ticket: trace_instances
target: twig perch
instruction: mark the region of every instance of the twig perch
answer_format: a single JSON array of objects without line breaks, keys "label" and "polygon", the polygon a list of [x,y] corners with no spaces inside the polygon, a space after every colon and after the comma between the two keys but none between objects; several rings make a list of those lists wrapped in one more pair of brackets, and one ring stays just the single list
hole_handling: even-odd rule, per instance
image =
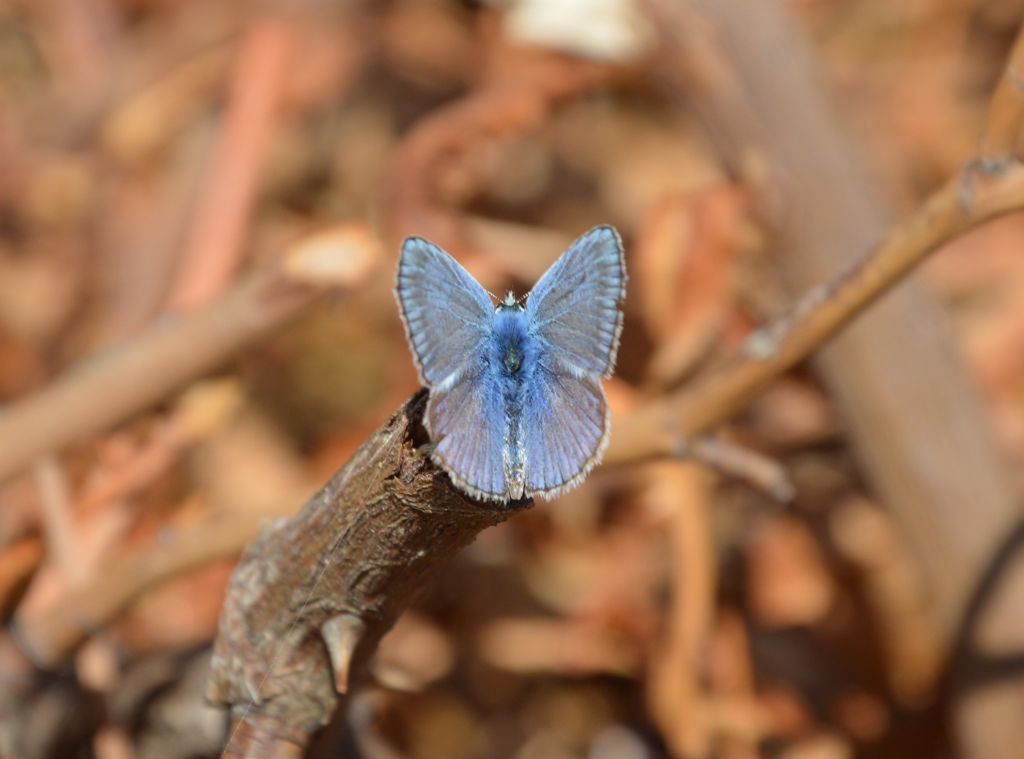
[{"label": "twig perch", "polygon": [[295,517],[276,524],[248,549],[236,569],[224,607],[214,652],[208,698],[229,705],[235,722],[240,723],[226,751],[226,756],[246,756],[255,742],[267,747],[267,727],[280,738],[281,748],[267,756],[287,755],[286,744],[301,745],[330,718],[352,678],[358,677],[378,642],[419,590],[429,585],[450,557],[473,540],[479,532],[528,507],[528,503],[506,506],[484,505],[467,499],[452,487],[446,475],[430,462],[422,422],[427,393],[421,391],[364,443],[354,456]]},{"label": "twig perch", "polygon": [[[209,694],[212,700],[231,705],[234,718],[245,726],[237,731],[227,755],[248,756],[245,741],[267,741],[266,727],[287,744],[301,744],[329,718],[352,675],[363,668],[379,640],[420,589],[427,586],[440,567],[485,528],[505,520],[520,509],[498,509],[469,501],[456,491],[419,446],[427,442],[420,425],[426,394],[420,393],[365,443],[358,453],[295,518],[278,524],[250,547],[236,571],[222,617]],[[858,268],[812,295],[787,316],[760,331],[746,348],[723,368],[690,388],[652,403],[617,426],[606,461],[619,464],[677,455],[680,441],[710,429],[740,409],[766,385],[825,341],[938,246],[988,219],[1024,207],[1024,171],[1017,164],[980,182],[970,209],[961,204],[960,178],[950,182]]]}]

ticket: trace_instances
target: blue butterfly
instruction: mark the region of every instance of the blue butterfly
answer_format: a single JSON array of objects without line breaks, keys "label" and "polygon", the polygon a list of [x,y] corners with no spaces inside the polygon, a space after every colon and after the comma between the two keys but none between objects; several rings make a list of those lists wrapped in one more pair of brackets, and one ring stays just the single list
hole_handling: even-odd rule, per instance
[{"label": "blue butterfly", "polygon": [[609,439],[610,416],[600,379],[612,375],[622,326],[626,276],[621,240],[613,228],[600,225],[578,238],[538,281],[522,306],[511,293],[495,307],[486,291],[456,260],[432,243],[416,236],[405,239],[398,270],[396,294],[420,379],[431,391],[424,422],[434,446],[431,456],[461,490],[478,499],[505,502],[533,496],[554,497],[578,485],[602,457]]}]

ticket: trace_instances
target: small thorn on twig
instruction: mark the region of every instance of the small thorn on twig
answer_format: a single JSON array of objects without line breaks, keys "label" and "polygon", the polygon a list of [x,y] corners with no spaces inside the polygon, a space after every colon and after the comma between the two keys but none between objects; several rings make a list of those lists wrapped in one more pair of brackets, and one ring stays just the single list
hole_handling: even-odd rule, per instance
[{"label": "small thorn on twig", "polygon": [[213,704],[221,704],[226,702],[230,694],[229,690],[221,678],[217,677],[209,677],[206,682],[204,692],[204,697],[207,702]]},{"label": "small thorn on twig", "polygon": [[327,646],[335,678],[335,689],[340,694],[345,694],[348,689],[351,663],[354,652],[365,631],[365,623],[358,617],[352,614],[344,613],[333,617],[324,622],[320,629],[321,634]]}]

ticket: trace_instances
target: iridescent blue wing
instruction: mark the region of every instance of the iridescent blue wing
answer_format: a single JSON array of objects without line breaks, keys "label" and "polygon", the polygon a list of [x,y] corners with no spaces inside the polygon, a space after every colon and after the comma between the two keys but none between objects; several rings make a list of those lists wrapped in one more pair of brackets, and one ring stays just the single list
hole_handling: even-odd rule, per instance
[{"label": "iridescent blue wing", "polygon": [[449,386],[432,390],[426,413],[425,423],[431,438],[436,444],[432,454],[434,461],[447,471],[456,485],[471,496],[488,500],[508,501],[505,477],[506,422],[504,405],[498,383],[488,380],[488,368],[482,361],[477,360]]},{"label": "iridescent blue wing", "polygon": [[396,293],[406,331],[423,384],[433,387],[447,380],[452,381],[458,371],[465,369],[468,361],[479,354],[483,343],[490,333],[494,309],[489,296],[468,272],[453,258],[435,245],[421,238],[409,237],[403,244],[398,271]]},{"label": "iridescent blue wing", "polygon": [[578,485],[601,458],[609,440],[610,420],[606,400],[597,375],[581,373],[549,354],[540,359],[525,388],[524,418],[522,440],[526,462],[526,494],[552,498]]},{"label": "iridescent blue wing", "polygon": [[622,325],[621,302],[625,295],[626,272],[621,242],[615,230],[608,226],[598,226],[578,238],[541,278],[528,296],[526,307],[531,332],[564,363],[569,363],[580,371],[608,377],[613,371]]}]

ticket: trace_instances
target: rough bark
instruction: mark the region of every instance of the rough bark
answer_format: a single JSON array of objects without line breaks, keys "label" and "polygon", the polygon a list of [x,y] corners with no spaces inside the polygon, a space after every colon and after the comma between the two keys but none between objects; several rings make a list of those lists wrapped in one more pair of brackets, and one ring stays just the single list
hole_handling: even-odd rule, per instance
[{"label": "rough bark", "polygon": [[330,719],[351,677],[357,677],[381,638],[422,587],[429,587],[444,564],[484,529],[501,522],[530,505],[528,501],[507,506],[485,505],[465,498],[429,459],[426,434],[421,425],[427,394],[421,391],[365,442],[348,463],[292,518],[277,521],[247,550],[236,569],[226,599],[214,652],[208,698],[230,706],[235,723],[246,727],[235,731],[227,755],[246,756],[248,736],[268,737],[256,725],[278,724],[284,732],[279,739],[299,745]]}]

